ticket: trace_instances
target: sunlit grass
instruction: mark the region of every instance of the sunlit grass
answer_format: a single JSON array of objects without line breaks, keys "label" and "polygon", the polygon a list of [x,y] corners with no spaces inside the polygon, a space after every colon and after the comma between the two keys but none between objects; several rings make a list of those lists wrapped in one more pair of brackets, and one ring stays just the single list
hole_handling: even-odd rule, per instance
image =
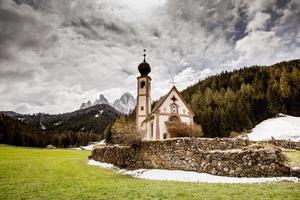
[{"label": "sunlit grass", "polygon": [[151,181],[136,179],[107,170],[92,166],[86,164],[87,158],[90,152],[60,149],[52,150],[33,148],[22,148],[16,147],[0,146],[0,199],[61,199],[248,199],[300,199],[300,184],[287,182],[277,183],[249,184],[204,184],[156,181]]}]

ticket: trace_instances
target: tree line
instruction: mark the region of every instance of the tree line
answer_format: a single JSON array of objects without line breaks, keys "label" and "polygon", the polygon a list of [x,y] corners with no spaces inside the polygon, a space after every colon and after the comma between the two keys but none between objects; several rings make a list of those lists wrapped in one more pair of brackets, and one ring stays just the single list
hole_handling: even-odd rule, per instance
[{"label": "tree line", "polygon": [[81,146],[87,145],[91,141],[100,141],[103,137],[103,135],[90,132],[76,132],[68,130],[58,131],[44,131],[37,129],[32,126],[4,115],[0,115],[0,143],[19,146],[41,147],[45,147],[46,145],[51,144],[57,147],[61,147],[65,148],[68,147]]},{"label": "tree line", "polygon": [[230,72],[226,71],[214,76],[211,76],[184,90],[182,94],[191,106],[195,114],[194,119],[196,123],[201,124],[205,137],[228,137],[232,131],[239,132],[248,130],[252,128],[258,123],[268,118],[276,116],[278,113],[282,113],[296,116],[300,116],[300,60],[291,60],[293,61],[283,62],[270,66],[255,66],[241,69]]},{"label": "tree line", "polygon": [[115,109],[107,105],[97,105],[86,109],[65,114],[53,115],[45,114],[41,113],[33,115],[24,115],[16,113],[10,116],[4,112],[0,113],[0,143],[21,146],[44,147],[50,144],[55,146],[64,148],[78,146],[84,146],[93,141],[99,141],[107,137],[106,130],[120,115]]}]

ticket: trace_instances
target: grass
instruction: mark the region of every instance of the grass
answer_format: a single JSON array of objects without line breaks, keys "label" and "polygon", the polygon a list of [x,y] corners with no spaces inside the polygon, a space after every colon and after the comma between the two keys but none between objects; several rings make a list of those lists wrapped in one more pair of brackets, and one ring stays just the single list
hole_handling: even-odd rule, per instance
[{"label": "grass", "polygon": [[286,150],[283,150],[283,152],[286,156],[291,165],[294,166],[300,167],[300,151],[288,149],[284,149]]},{"label": "grass", "polygon": [[25,148],[5,146],[0,146],[0,200],[11,199],[17,200],[20,199],[173,199],[248,199],[300,199],[300,183],[283,182],[279,183],[245,184],[204,184],[156,181],[151,181],[136,179],[123,175],[117,174],[112,171],[86,165],[87,157],[90,152],[60,149],[52,150],[33,148]]}]

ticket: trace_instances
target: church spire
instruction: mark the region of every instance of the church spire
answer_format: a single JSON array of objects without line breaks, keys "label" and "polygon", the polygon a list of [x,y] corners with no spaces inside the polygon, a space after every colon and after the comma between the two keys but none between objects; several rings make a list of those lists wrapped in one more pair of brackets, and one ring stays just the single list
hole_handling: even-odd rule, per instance
[{"label": "church spire", "polygon": [[144,58],[143,62],[139,64],[138,69],[139,73],[140,71],[141,76],[149,76],[147,75],[151,72],[151,68],[150,66],[146,61],[146,49],[144,49],[143,52],[144,52],[143,56]]}]

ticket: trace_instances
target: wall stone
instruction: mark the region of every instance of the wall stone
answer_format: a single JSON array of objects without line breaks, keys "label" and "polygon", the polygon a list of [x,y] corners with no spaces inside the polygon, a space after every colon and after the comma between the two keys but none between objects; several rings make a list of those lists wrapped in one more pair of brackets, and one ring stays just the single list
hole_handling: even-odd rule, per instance
[{"label": "wall stone", "polygon": [[92,152],[90,158],[102,162],[111,163],[122,168],[136,169],[143,168],[169,169],[204,172],[216,175],[239,177],[283,176],[290,175],[290,168],[286,165],[284,157],[280,149],[273,146],[264,147],[257,145],[251,145],[250,142],[242,139],[218,138],[211,139],[197,138],[185,138],[181,139],[174,139],[159,141],[148,141],[136,143],[130,146],[115,146],[95,147]]}]

